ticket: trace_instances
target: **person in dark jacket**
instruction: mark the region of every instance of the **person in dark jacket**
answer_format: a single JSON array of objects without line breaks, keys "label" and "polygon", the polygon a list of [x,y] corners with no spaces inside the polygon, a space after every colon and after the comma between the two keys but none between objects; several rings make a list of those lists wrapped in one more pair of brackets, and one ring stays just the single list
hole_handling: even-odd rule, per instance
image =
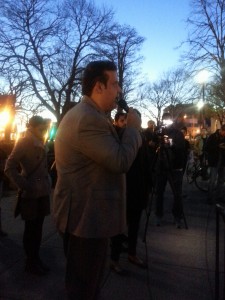
[{"label": "person in dark jacket", "polygon": [[140,132],[142,139],[142,144],[134,161],[126,176],[127,190],[127,213],[128,235],[128,261],[142,268],[146,268],[147,264],[137,255],[137,247],[138,235],[140,224],[141,217],[143,212],[146,208],[148,204],[149,199],[149,195],[152,187],[152,175],[151,171],[152,157],[149,151],[149,145],[145,135],[143,132]]},{"label": "person in dark jacket", "polygon": [[[110,258],[111,258],[110,267],[112,270],[119,274],[123,274],[123,270],[120,265],[119,262],[120,255],[123,249],[123,243],[128,241],[127,240],[127,236],[123,233],[124,234],[119,234],[112,237],[111,237],[110,241],[111,241],[110,245],[111,249]],[[121,138],[124,130],[125,127],[126,129],[127,119],[127,113],[123,112],[117,112],[114,117],[114,121],[113,124],[116,130],[119,137]]]},{"label": "person in dark jacket", "polygon": [[[127,209],[127,217],[128,239],[127,238],[128,246],[128,261],[142,268],[146,268],[147,264],[137,254],[137,245],[140,222],[143,210],[147,207],[148,200],[151,187],[151,168],[150,170],[151,163],[150,161],[151,157],[149,151],[149,147],[147,139],[144,133],[141,130],[140,133],[142,140],[142,145],[139,149],[136,157],[134,161],[126,175],[126,191],[127,199],[126,197]],[[111,262],[110,267],[117,273],[123,273],[123,269],[121,267],[119,263],[119,258],[122,251],[122,244],[124,240],[124,235],[116,235],[111,240]],[[114,124],[119,135],[121,136],[123,129],[127,126],[125,121],[122,122],[124,117],[124,113],[118,113],[115,117],[115,122]],[[134,109],[140,117],[141,119],[141,115],[138,110]],[[118,122],[118,116],[122,117],[122,121]]]},{"label": "person in dark jacket", "polygon": [[33,116],[28,123],[25,137],[19,139],[8,158],[5,167],[5,174],[15,185],[21,193],[21,198],[16,207],[18,212],[21,216],[25,223],[25,226],[23,236],[23,245],[26,257],[25,271],[40,276],[45,275],[49,269],[42,261],[39,256],[39,252],[42,238],[42,229],[45,216],[50,214],[50,202],[51,182],[48,174],[47,161],[47,147],[46,149],[44,138],[47,131],[47,125],[45,119],[39,116]]},{"label": "person in dark jacket", "polygon": [[147,128],[143,130],[143,132],[146,137],[147,141],[150,142],[152,141],[154,135],[154,131],[156,126],[155,127],[155,122],[153,120],[149,120],[147,124],[148,126]]},{"label": "person in dark jacket", "polygon": [[222,192],[224,184],[225,178],[225,124],[223,125],[222,125],[220,129],[219,129],[208,137],[205,147],[208,157],[208,165],[210,169],[209,191],[208,196],[208,202],[211,203],[215,203],[215,201],[225,200],[225,197],[224,197]]},{"label": "person in dark jacket", "polygon": [[174,201],[172,211],[177,228],[181,228],[181,220],[183,217],[182,192],[182,184],[185,149],[185,140],[183,135],[181,131],[175,128],[172,122],[169,125],[169,120],[171,120],[171,117],[169,113],[165,113],[162,118],[163,125],[160,133],[158,134],[159,140],[155,165],[156,179],[156,210],[155,212],[157,220],[157,225],[160,226],[161,222],[164,212],[163,206],[164,202],[164,195],[167,182],[169,182],[171,188],[174,196]]}]

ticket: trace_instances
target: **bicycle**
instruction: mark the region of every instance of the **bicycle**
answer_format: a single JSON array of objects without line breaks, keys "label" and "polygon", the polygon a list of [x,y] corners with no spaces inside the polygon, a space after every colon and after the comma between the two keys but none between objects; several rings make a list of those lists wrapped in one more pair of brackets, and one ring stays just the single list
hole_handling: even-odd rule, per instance
[{"label": "bicycle", "polygon": [[185,170],[187,181],[190,185],[191,184],[194,182],[195,186],[201,191],[206,192],[208,191],[209,180],[210,176],[210,171],[208,166],[205,162],[203,165],[201,165],[199,160],[195,158],[193,159],[188,161],[186,168],[186,172]]}]

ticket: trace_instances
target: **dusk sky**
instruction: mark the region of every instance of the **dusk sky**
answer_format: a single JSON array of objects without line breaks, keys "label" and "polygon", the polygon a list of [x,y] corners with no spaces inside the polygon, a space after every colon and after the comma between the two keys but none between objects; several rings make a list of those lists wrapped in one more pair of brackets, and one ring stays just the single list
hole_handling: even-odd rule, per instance
[{"label": "dusk sky", "polygon": [[103,4],[114,9],[116,19],[121,24],[127,24],[133,27],[137,30],[138,34],[146,38],[141,52],[145,59],[143,66],[143,72],[147,74],[150,79],[155,80],[164,72],[165,72],[171,68],[178,66],[180,54],[184,50],[180,49],[175,49],[183,41],[187,38],[187,33],[185,20],[187,19],[190,9],[189,4],[190,0],[160,0],[162,1],[152,0],[93,0],[98,6]]}]

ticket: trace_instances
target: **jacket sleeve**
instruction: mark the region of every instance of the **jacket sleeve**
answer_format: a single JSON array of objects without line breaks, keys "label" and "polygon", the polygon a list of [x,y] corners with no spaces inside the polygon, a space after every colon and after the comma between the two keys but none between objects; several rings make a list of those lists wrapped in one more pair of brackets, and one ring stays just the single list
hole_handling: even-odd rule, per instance
[{"label": "jacket sleeve", "polygon": [[20,164],[24,154],[24,140],[22,139],[20,139],[16,144],[13,149],[6,162],[4,171],[7,177],[16,185],[18,189],[23,189],[23,190],[27,189],[27,181],[25,177],[21,175],[20,170],[19,172]]},{"label": "jacket sleeve", "polygon": [[113,172],[118,173],[124,173],[128,171],[131,165],[137,154],[138,150],[142,143],[141,135],[140,135],[139,131],[133,128],[126,128],[120,140],[112,124],[103,117],[101,117],[97,119],[95,114],[88,116],[88,119],[81,121],[79,127],[79,133],[80,151],[100,165],[108,169]]}]

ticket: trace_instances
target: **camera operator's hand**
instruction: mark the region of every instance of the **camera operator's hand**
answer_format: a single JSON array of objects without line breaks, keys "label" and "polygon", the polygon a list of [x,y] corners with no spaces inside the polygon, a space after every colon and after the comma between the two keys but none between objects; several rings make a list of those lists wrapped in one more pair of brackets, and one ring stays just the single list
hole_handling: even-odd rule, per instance
[{"label": "camera operator's hand", "polygon": [[135,128],[139,130],[141,129],[141,118],[138,114],[133,108],[129,108],[129,112],[127,114],[127,127],[131,127]]}]

